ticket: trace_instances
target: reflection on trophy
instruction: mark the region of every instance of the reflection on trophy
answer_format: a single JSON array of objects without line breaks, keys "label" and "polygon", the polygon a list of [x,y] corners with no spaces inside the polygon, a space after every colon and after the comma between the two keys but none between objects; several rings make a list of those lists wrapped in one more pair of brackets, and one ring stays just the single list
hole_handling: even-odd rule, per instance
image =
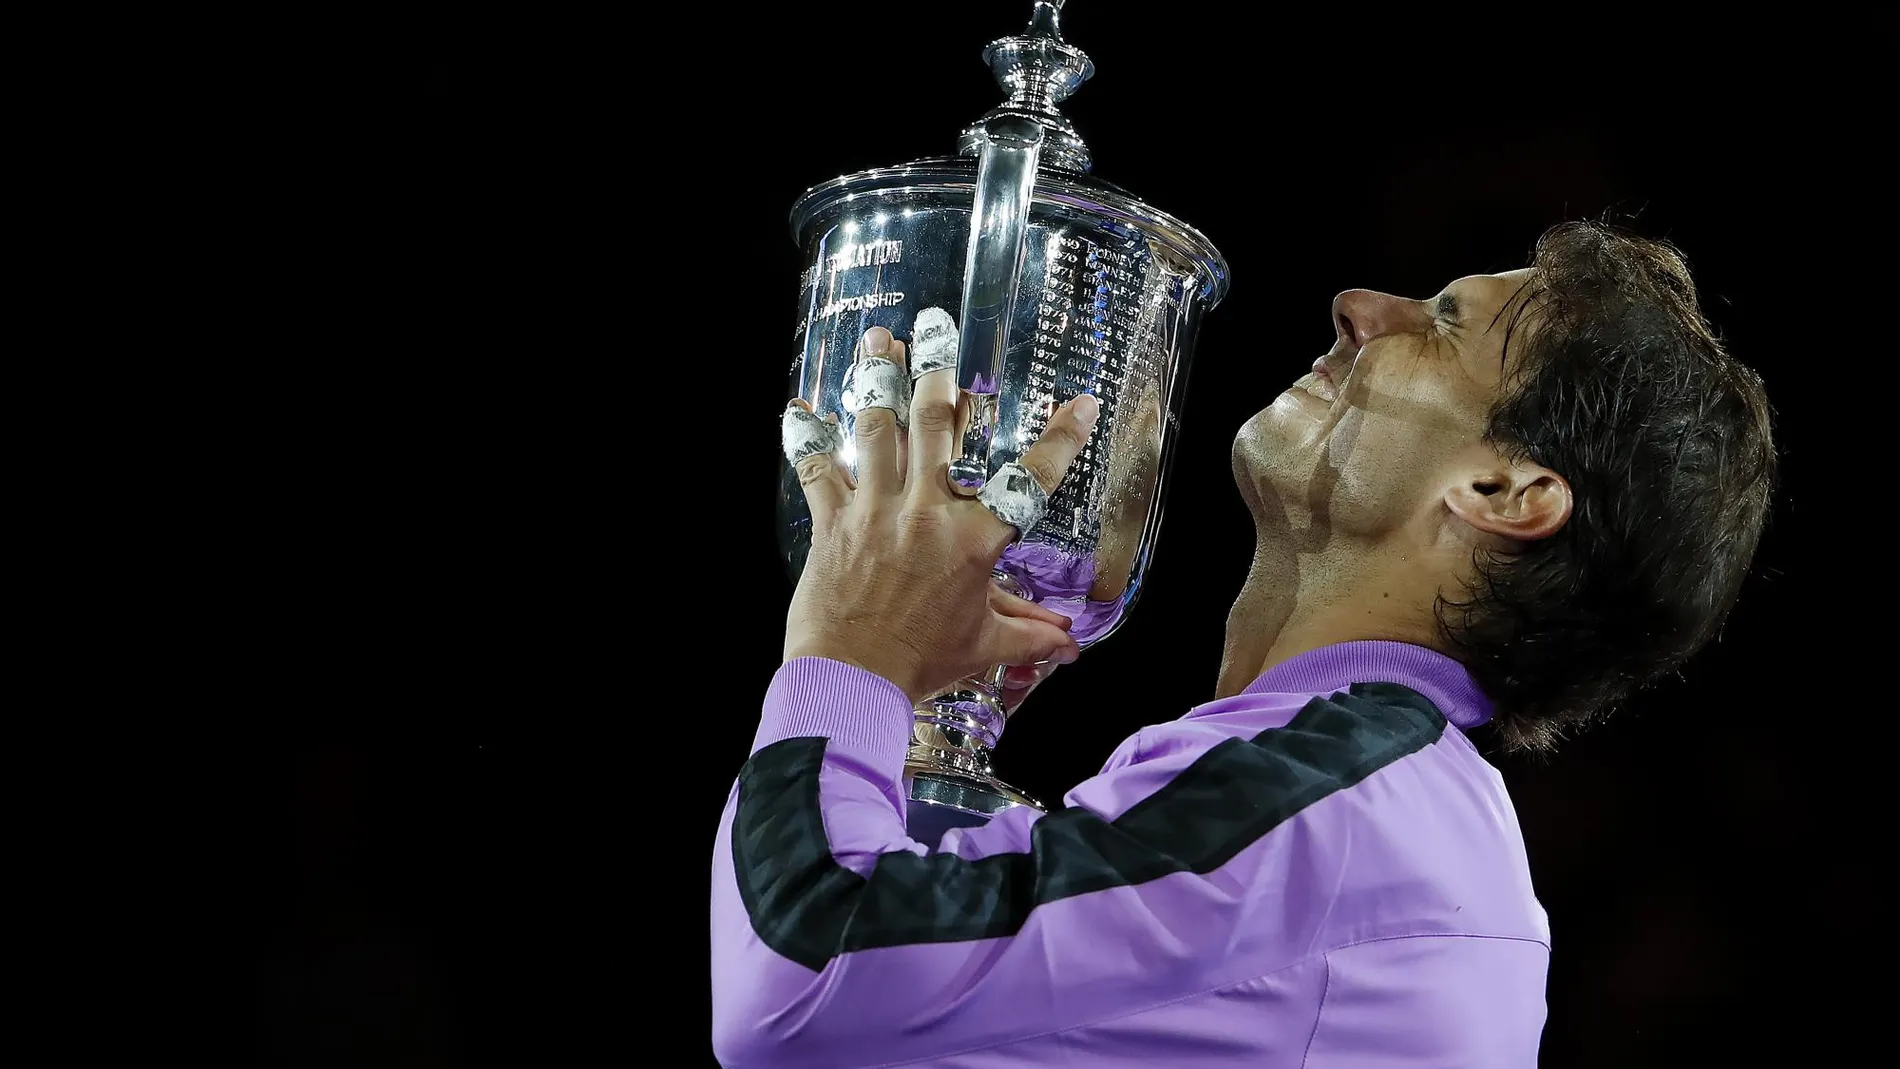
[{"label": "reflection on trophy", "polygon": [[[1102,410],[1088,443],[1036,523],[998,561],[997,583],[1073,619],[1072,634],[1084,649],[1113,632],[1138,595],[1157,534],[1183,384],[1200,317],[1226,292],[1229,270],[1216,249],[1194,229],[1090,174],[1089,150],[1056,106],[1095,72],[1089,58],[1060,38],[1060,1],[1038,0],[1024,34],[995,41],[982,54],[1010,98],[960,134],[959,154],[843,176],[807,190],[791,211],[794,235],[804,254],[793,390],[820,414],[837,414],[850,457],[856,344],[866,329],[881,325],[908,343],[913,370],[955,365],[964,427],[950,476],[962,487],[978,487],[1035,442],[1055,406],[1084,391],[1096,395]],[[998,667],[918,705],[906,769],[911,837],[933,844],[946,828],[983,823],[1001,809],[1038,803],[991,774],[991,755],[1005,724]],[[809,548],[810,515],[794,469],[787,463],[779,487],[780,546],[795,578]]]}]

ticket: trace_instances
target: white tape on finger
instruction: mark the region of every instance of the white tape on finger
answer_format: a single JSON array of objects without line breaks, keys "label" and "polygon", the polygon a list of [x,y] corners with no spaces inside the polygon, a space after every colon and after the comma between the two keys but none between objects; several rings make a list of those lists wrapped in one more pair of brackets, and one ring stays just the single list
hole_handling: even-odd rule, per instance
[{"label": "white tape on finger", "polygon": [[849,387],[850,411],[857,413],[870,408],[883,408],[892,411],[899,426],[907,426],[912,392],[910,379],[903,369],[890,360],[877,357],[865,357],[854,366]]},{"label": "white tape on finger", "polygon": [[1032,473],[1018,462],[1010,462],[1002,465],[986,482],[977,495],[979,501],[1002,521],[1016,527],[1018,539],[1028,534],[1047,509],[1048,497]]},{"label": "white tape on finger", "polygon": [[941,307],[928,307],[917,313],[913,328],[913,336],[909,350],[910,373],[913,379],[933,371],[955,367],[958,359],[959,331],[952,316]]},{"label": "white tape on finger", "polygon": [[795,466],[807,457],[819,454],[836,452],[842,445],[842,433],[836,425],[828,422],[813,413],[793,405],[785,410],[782,421],[782,446],[788,462]]}]

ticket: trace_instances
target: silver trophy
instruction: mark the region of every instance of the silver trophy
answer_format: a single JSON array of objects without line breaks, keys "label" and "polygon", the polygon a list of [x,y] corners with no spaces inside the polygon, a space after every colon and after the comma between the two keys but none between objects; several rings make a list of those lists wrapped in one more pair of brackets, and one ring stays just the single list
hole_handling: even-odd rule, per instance
[{"label": "silver trophy", "polygon": [[[995,581],[1074,620],[1071,634],[1084,649],[1112,633],[1136,598],[1156,540],[1184,381],[1201,316],[1226,293],[1229,269],[1217,250],[1195,229],[1089,174],[1089,150],[1056,106],[1095,72],[1090,59],[1060,38],[1060,0],[1037,0],[1025,33],[990,43],[982,54],[1010,99],[961,132],[957,154],[843,176],[805,191],[791,210],[794,237],[804,254],[793,390],[820,414],[835,413],[846,435],[841,457],[852,468],[853,350],[866,328],[883,325],[912,348],[953,343],[966,423],[951,477],[967,487],[979,484],[1034,443],[1056,405],[1083,391],[1098,397],[1102,415],[1039,523],[1000,557]],[[999,666],[917,706],[906,769],[911,836],[932,844],[950,827],[981,824],[1008,807],[1040,804],[991,774],[991,752],[1006,725]],[[809,548],[810,514],[794,468],[784,465],[778,501],[780,547],[795,581]]]}]

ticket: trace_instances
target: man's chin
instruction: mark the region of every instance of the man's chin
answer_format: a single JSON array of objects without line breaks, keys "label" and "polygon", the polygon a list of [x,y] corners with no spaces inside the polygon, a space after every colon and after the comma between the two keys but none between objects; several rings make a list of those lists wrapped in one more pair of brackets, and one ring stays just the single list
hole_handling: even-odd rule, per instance
[{"label": "man's chin", "polygon": [[1282,454],[1288,448],[1289,434],[1296,426],[1288,419],[1298,411],[1299,401],[1291,396],[1291,391],[1278,396],[1273,403],[1252,415],[1237,431],[1233,445],[1233,451],[1237,464],[1244,459],[1257,474],[1264,468],[1262,462],[1275,455]]},{"label": "man's chin", "polygon": [[1259,480],[1265,477],[1262,452],[1268,444],[1263,434],[1264,428],[1258,425],[1260,414],[1246,422],[1236,436],[1230,451],[1230,468],[1237,487],[1248,509],[1257,512],[1260,501]]},{"label": "man's chin", "polygon": [[1231,451],[1231,468],[1237,486],[1250,510],[1259,518],[1263,507],[1291,488],[1304,464],[1301,458],[1310,454],[1316,436],[1325,426],[1312,410],[1318,400],[1290,389],[1247,420],[1236,434]]}]

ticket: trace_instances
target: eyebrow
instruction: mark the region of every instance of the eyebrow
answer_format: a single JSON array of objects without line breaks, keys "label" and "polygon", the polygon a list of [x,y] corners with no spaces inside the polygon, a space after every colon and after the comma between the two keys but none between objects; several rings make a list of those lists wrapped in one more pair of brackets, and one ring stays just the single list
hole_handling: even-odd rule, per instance
[{"label": "eyebrow", "polygon": [[1460,304],[1456,296],[1450,293],[1444,293],[1437,298],[1435,310],[1436,315],[1442,318],[1448,319],[1456,323],[1462,323]]}]

